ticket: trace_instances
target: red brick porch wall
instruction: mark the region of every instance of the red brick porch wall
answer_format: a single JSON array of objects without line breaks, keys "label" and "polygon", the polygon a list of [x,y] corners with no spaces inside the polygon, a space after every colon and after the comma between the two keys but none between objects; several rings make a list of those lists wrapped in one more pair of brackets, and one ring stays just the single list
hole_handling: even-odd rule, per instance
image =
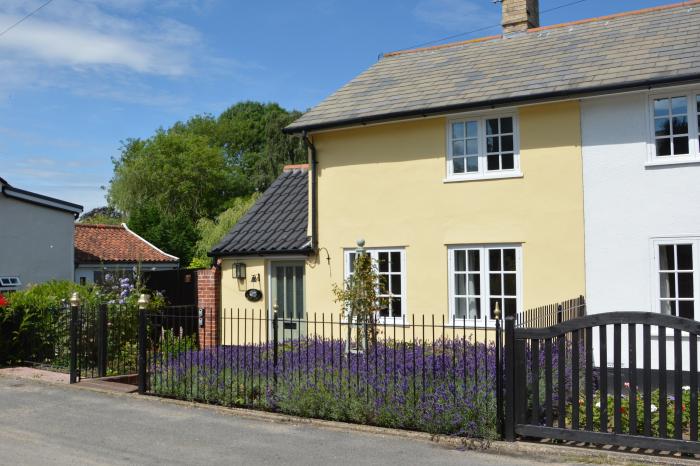
[{"label": "red brick porch wall", "polygon": [[199,337],[200,347],[206,347],[218,344],[218,317],[220,306],[220,296],[221,272],[219,267],[213,267],[210,269],[197,270],[197,305],[199,309],[204,309],[204,326],[199,328]]}]

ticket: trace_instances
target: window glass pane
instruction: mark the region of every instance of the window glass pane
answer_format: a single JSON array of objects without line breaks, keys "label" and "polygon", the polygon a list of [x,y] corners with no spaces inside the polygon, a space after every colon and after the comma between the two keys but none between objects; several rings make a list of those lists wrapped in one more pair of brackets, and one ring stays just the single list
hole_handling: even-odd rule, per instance
[{"label": "window glass pane", "polygon": [[477,138],[478,136],[478,122],[476,121],[470,121],[466,123],[466,136],[469,138]]},{"label": "window glass pane", "polygon": [[478,153],[478,140],[476,139],[468,139],[466,142],[466,154],[471,155],[477,155]]},{"label": "window glass pane", "polygon": [[349,271],[351,274],[354,273],[355,253],[349,253],[348,256],[349,267]]},{"label": "window glass pane", "polygon": [[513,136],[502,136],[501,139],[502,151],[507,152],[513,151]]},{"label": "window glass pane", "polygon": [[495,273],[497,274],[489,274],[489,278],[490,294],[493,295],[502,295],[502,278],[501,274]]},{"label": "window glass pane", "polygon": [[504,306],[502,309],[502,318],[505,316],[515,316],[517,311],[517,298],[504,298]]},{"label": "window glass pane", "polygon": [[395,252],[391,252],[391,271],[394,272],[401,272],[401,260],[400,256],[401,256],[400,252],[396,251]]},{"label": "window glass pane", "polygon": [[475,157],[467,157],[467,172],[474,172],[478,171],[478,157],[473,156]]},{"label": "window glass pane", "polygon": [[498,152],[499,150],[499,138],[497,137],[488,137],[487,140],[487,152],[489,153]]},{"label": "window glass pane", "polygon": [[679,313],[677,314],[681,317],[690,319],[694,319],[694,301],[680,301],[678,304]]},{"label": "window glass pane", "polygon": [[469,307],[469,313],[468,317],[471,318],[480,318],[481,314],[480,310],[481,302],[480,298],[470,298],[468,299]]},{"label": "window glass pane", "polygon": [[466,274],[455,274],[455,294],[458,295],[466,295],[466,282],[467,278]]},{"label": "window glass pane", "polygon": [[464,123],[460,122],[458,123],[453,123],[452,126],[452,138],[455,139],[463,139],[465,136],[465,128]]},{"label": "window glass pane", "polygon": [[499,133],[498,128],[498,119],[489,119],[487,120],[486,121],[486,134],[489,135],[493,134],[497,134]]},{"label": "window glass pane", "polygon": [[504,295],[515,296],[516,294],[516,274],[504,274]]},{"label": "window glass pane", "polygon": [[284,267],[285,279],[285,291],[284,300],[285,316],[288,318],[295,318],[294,311],[295,298],[294,293],[295,291],[293,269],[292,267]]},{"label": "window glass pane", "polygon": [[678,273],[678,294],[680,298],[690,298],[694,297],[693,288],[693,273]]},{"label": "window glass pane", "polygon": [[663,301],[659,304],[661,304],[660,308],[660,312],[663,314],[670,315],[675,315],[675,301]]},{"label": "window glass pane", "polygon": [[670,122],[668,118],[655,118],[655,136],[666,136],[670,135]]},{"label": "window glass pane", "polygon": [[461,156],[465,155],[465,144],[463,140],[454,140],[456,141],[452,141],[452,154],[455,156]]},{"label": "window glass pane", "polygon": [[466,271],[466,251],[462,250],[455,250],[454,253],[454,267],[455,271]]},{"label": "window glass pane", "polygon": [[468,275],[468,289],[467,291],[469,295],[481,295],[480,281],[480,277],[481,278],[479,274],[472,274],[474,273]]},{"label": "window glass pane", "polygon": [[687,136],[683,137],[677,137],[673,138],[673,155],[687,155],[689,152],[689,140]]},{"label": "window glass pane", "polygon": [[501,133],[512,133],[513,131],[513,121],[512,117],[507,117],[505,118],[501,118]]},{"label": "window glass pane", "polygon": [[670,139],[667,138],[663,139],[656,139],[656,156],[669,156],[671,153],[670,143]]},{"label": "window glass pane", "polygon": [[675,285],[675,273],[660,273],[660,298],[676,298]]},{"label": "window glass pane", "polygon": [[386,252],[379,252],[378,255],[378,266],[379,272],[388,272],[389,270],[389,254]]},{"label": "window glass pane", "polygon": [[516,253],[515,249],[503,249],[503,258],[504,270],[509,271],[516,271]]},{"label": "window glass pane", "polygon": [[401,298],[395,297],[391,299],[391,308],[392,314],[391,312],[392,317],[401,317],[402,313],[402,303]]},{"label": "window glass pane", "polygon": [[660,270],[675,270],[675,262],[674,245],[660,245],[659,248],[659,266]]},{"label": "window glass pane", "polygon": [[501,249],[489,249],[489,271],[501,271]]},{"label": "window glass pane", "polygon": [[681,116],[679,117],[673,117],[673,134],[688,134],[688,121],[686,116]]},{"label": "window glass pane", "polygon": [[500,156],[498,155],[491,155],[487,157],[487,169],[490,170],[499,170],[500,168],[499,159],[500,161]]},{"label": "window glass pane", "polygon": [[678,264],[678,270],[693,270],[692,248],[692,244],[686,244],[684,245],[676,245],[677,252]]},{"label": "window glass pane", "polygon": [[654,99],[654,116],[664,116],[668,115],[669,105],[669,99],[665,98],[660,99]]},{"label": "window glass pane", "polygon": [[503,169],[513,169],[514,167],[514,158],[513,154],[505,154],[501,156],[502,168]]},{"label": "window glass pane", "polygon": [[469,270],[472,271],[480,271],[480,252],[476,250],[470,250],[469,252],[468,250],[469,266]]},{"label": "window glass pane", "polygon": [[684,95],[680,97],[672,97],[672,115],[687,114],[687,99]]},{"label": "window glass pane", "polygon": [[382,275],[378,277],[379,281],[379,294],[382,295],[388,295],[389,293],[389,282],[388,278],[390,278],[386,275]]},{"label": "window glass pane", "polygon": [[296,310],[297,318],[304,318],[304,305],[303,301],[304,297],[303,288],[303,281],[304,271],[303,267],[295,267],[295,284],[296,288],[295,292],[296,302]]},{"label": "window glass pane", "polygon": [[463,157],[456,157],[458,158],[453,158],[452,163],[453,161],[453,173],[464,173],[465,171],[465,158]]},{"label": "window glass pane", "polygon": [[467,299],[462,297],[458,297],[456,298],[455,299],[455,314],[456,318],[465,318],[466,314],[466,307]]}]

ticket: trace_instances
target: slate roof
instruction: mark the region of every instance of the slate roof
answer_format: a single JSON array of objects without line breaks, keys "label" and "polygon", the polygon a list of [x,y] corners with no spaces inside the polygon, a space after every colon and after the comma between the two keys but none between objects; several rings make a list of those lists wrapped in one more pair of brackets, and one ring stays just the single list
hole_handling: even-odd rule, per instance
[{"label": "slate roof", "polygon": [[506,37],[497,36],[434,47],[390,53],[286,128],[287,133],[413,116],[455,111],[576,94],[582,94],[675,82],[700,80],[700,0],[687,2],[569,23],[538,28]]},{"label": "slate roof", "polygon": [[70,213],[77,218],[83,210],[83,207],[80,205],[25,190],[14,187],[0,176],[0,193],[9,198],[45,207]]},{"label": "slate roof", "polygon": [[218,245],[209,254],[213,256],[307,253],[312,250],[307,233],[308,209],[308,164],[287,166],[282,173],[263,194]]},{"label": "slate roof", "polygon": [[119,225],[85,224],[76,224],[74,237],[75,257],[75,263],[142,263],[146,262],[171,263],[178,263],[179,259],[162,251],[133,232],[125,224]]}]

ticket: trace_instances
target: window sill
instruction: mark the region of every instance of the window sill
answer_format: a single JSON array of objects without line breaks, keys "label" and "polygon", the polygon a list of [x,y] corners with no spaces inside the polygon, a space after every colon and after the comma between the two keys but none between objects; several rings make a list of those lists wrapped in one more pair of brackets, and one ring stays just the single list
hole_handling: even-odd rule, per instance
[{"label": "window sill", "polygon": [[667,160],[656,158],[655,160],[646,162],[644,167],[658,167],[680,165],[700,164],[700,157],[696,156],[684,157],[678,157],[668,156],[670,157],[674,157]]},{"label": "window sill", "polygon": [[491,180],[502,179],[523,178],[522,172],[518,170],[518,171],[495,173],[484,174],[474,175],[455,175],[449,176],[443,179],[443,183],[467,182],[472,181],[478,181]]}]

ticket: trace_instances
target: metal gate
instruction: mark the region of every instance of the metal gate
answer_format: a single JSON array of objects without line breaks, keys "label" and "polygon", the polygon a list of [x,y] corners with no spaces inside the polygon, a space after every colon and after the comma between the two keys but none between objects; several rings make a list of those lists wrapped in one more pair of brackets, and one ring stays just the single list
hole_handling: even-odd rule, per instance
[{"label": "metal gate", "polygon": [[70,330],[70,346],[71,350],[70,365],[70,382],[74,383],[85,378],[90,378],[136,374],[138,358],[138,311],[136,307],[120,304],[110,304],[104,303],[97,305],[80,305],[71,307]]},{"label": "metal gate", "polygon": [[519,437],[543,438],[687,453],[700,453],[698,438],[698,338],[700,323],[691,319],[653,313],[613,312],[582,317],[544,328],[516,328],[512,318],[505,321],[505,439],[512,441]]}]

